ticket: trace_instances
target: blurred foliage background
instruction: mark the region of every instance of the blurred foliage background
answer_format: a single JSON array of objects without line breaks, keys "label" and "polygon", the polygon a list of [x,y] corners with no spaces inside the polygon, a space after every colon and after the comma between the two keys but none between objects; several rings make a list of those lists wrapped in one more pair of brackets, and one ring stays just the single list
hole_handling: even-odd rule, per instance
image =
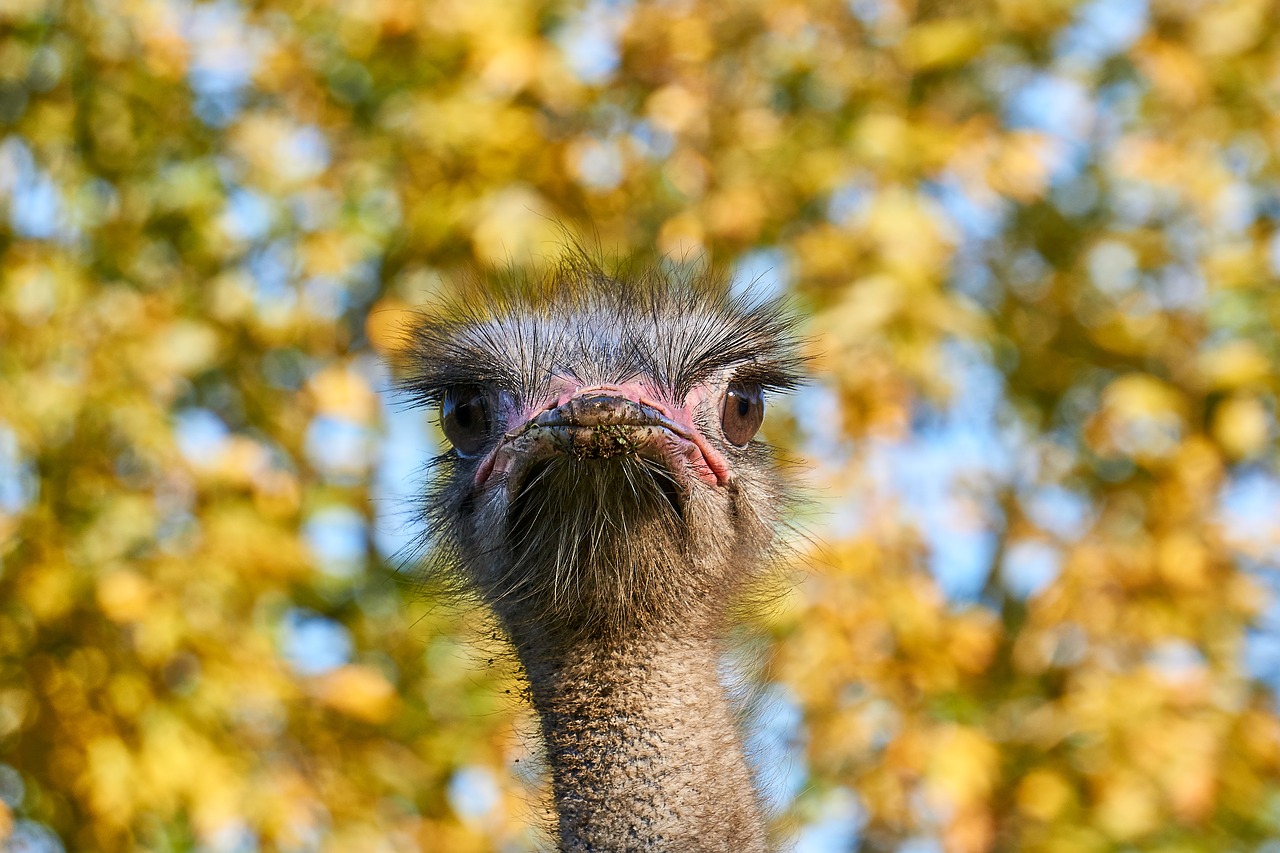
[{"label": "blurred foliage background", "polygon": [[558,223],[609,253],[653,252],[732,270],[735,284],[789,292],[805,314],[819,378],[766,427],[809,463],[817,502],[804,582],[760,622],[762,696],[748,722],[782,845],[803,851],[1274,851],[1280,848],[1280,609],[1280,483],[1276,449],[1280,305],[1280,5],[1270,0],[673,0],[659,4],[618,0],[0,0],[0,835],[4,851],[520,851],[542,844],[537,751],[511,668],[492,664],[480,616],[422,598],[411,578],[412,495],[438,437],[430,415],[397,407],[384,363],[407,312],[477,266],[534,264],[564,248]]}]

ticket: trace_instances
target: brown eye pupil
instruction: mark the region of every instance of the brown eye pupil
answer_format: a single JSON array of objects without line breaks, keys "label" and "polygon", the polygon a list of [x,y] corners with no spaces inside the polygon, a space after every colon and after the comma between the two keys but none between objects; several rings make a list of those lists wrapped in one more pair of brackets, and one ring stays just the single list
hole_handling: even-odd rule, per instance
[{"label": "brown eye pupil", "polygon": [[733,445],[744,446],[753,438],[760,428],[764,414],[764,401],[761,386],[734,381],[728,388],[721,416],[725,436]]},{"label": "brown eye pupil", "polygon": [[476,456],[484,447],[489,436],[491,426],[490,405],[488,398],[480,391],[473,389],[464,389],[449,392],[444,398],[441,408],[441,425],[446,437],[461,456]]}]

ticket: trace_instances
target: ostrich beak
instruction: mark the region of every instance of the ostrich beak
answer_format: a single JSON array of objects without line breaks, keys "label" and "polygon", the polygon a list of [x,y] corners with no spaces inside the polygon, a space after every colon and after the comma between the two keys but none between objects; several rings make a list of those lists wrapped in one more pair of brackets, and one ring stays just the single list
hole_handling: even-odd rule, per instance
[{"label": "ostrich beak", "polygon": [[476,486],[482,486],[496,475],[502,476],[510,498],[518,494],[530,470],[540,461],[562,455],[578,459],[608,460],[628,456],[644,458],[660,463],[682,484],[693,478],[712,486],[726,486],[731,474],[727,459],[696,429],[689,409],[676,411],[644,397],[637,389],[626,386],[584,388],[559,400],[504,435],[496,448],[481,464],[476,475]]}]

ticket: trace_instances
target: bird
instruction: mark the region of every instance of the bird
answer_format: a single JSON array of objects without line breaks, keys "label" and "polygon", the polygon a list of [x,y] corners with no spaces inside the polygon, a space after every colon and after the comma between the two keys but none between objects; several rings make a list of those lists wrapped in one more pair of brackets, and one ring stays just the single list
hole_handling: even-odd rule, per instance
[{"label": "bird", "polygon": [[737,292],[715,271],[684,272],[671,263],[606,265],[584,252],[575,252],[538,274],[475,281],[448,305],[419,313],[406,331],[399,385],[409,402],[436,411],[448,447],[434,463],[420,510],[437,566],[491,609],[521,664],[537,716],[551,778],[556,846],[563,853],[657,851],[757,853],[768,845],[760,792],[750,769],[734,709],[720,676],[725,640],[742,594],[777,565],[793,493],[778,450],[759,438],[767,397],[796,388],[805,372],[794,312],[777,298]]}]

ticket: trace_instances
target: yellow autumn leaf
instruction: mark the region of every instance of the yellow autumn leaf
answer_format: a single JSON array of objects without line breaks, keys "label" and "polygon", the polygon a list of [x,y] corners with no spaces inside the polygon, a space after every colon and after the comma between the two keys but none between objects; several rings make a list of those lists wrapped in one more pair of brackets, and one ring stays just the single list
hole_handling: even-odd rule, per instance
[{"label": "yellow autumn leaf", "polygon": [[1232,340],[1204,351],[1197,359],[1199,372],[1210,389],[1218,390],[1243,389],[1263,384],[1272,373],[1271,364],[1255,342],[1244,340]]},{"label": "yellow autumn leaf", "polygon": [[135,572],[123,569],[119,569],[105,575],[97,581],[97,599],[104,612],[112,619],[119,622],[137,621],[145,617],[148,612],[154,592],[151,584],[142,576]]},{"label": "yellow autumn leaf", "polygon": [[1159,826],[1160,813],[1155,791],[1148,781],[1131,772],[1119,772],[1100,779],[1096,813],[1096,818],[1101,828],[1118,841],[1133,841],[1154,830]]},{"label": "yellow autumn leaf", "polygon": [[550,253],[554,253],[561,234],[556,224],[552,209],[535,189],[517,184],[498,191],[482,199],[474,205],[472,213],[473,221],[471,239],[478,257],[488,264],[498,267],[510,263],[525,264],[537,257],[545,257]]},{"label": "yellow autumn leaf", "polygon": [[377,404],[376,395],[366,379],[348,365],[334,364],[316,374],[310,381],[308,386],[318,413],[365,424],[373,417]]},{"label": "yellow autumn leaf", "polygon": [[645,111],[658,127],[672,133],[681,133],[691,128],[699,118],[705,114],[705,105],[702,99],[687,88],[678,84],[672,84],[653,93],[646,102]]},{"label": "yellow autumn leaf", "polygon": [[344,714],[374,724],[385,722],[396,711],[397,699],[394,686],[376,669],[366,665],[348,664],[317,678],[313,688],[317,696],[326,704]]},{"label": "yellow autumn leaf", "polygon": [[1191,33],[1191,43],[1201,57],[1215,60],[1245,51],[1257,43],[1267,31],[1267,26],[1274,11],[1272,5],[1264,0],[1231,0],[1207,8],[1190,19]]},{"label": "yellow autumn leaf", "polygon": [[119,738],[114,736],[100,736],[89,741],[86,746],[86,766],[85,775],[81,782],[89,792],[90,802],[97,820],[109,825],[127,825],[138,803],[135,797],[137,791],[134,761],[129,750]]},{"label": "yellow autumn leaf", "polygon": [[1175,587],[1190,590],[1204,590],[1210,582],[1210,559],[1207,550],[1199,539],[1184,531],[1175,531],[1161,539],[1158,548],[1157,563],[1162,577]]},{"label": "yellow autumn leaf", "polygon": [[1227,399],[1218,405],[1214,413],[1211,433],[1230,458],[1239,459],[1257,456],[1267,447],[1274,428],[1273,418],[1257,397],[1237,395]]},{"label": "yellow autumn leaf", "polygon": [[1040,133],[1021,131],[1010,134],[1001,140],[998,152],[987,173],[987,180],[993,190],[1021,202],[1031,202],[1041,197],[1048,188],[1049,178],[1061,160],[1062,154],[1051,139]]},{"label": "yellow autumn leaf", "polygon": [[1022,778],[1016,789],[1016,797],[1019,810],[1025,814],[1038,820],[1048,822],[1058,817],[1074,801],[1074,793],[1068,783],[1060,774],[1048,769],[1036,769]]},{"label": "yellow autumn leaf", "polygon": [[1104,433],[1098,444],[1108,452],[1117,452],[1145,460],[1165,458],[1174,453],[1182,436],[1186,414],[1186,401],[1176,388],[1149,374],[1130,373],[1113,380],[1102,392],[1102,406],[1099,414]]},{"label": "yellow autumn leaf", "polygon": [[984,26],[982,21],[976,19],[948,18],[918,24],[910,29],[900,45],[900,54],[907,65],[918,72],[929,71],[962,63],[981,50],[984,44]]},{"label": "yellow autumn leaf", "polygon": [[185,376],[207,369],[218,358],[220,350],[220,339],[215,329],[208,324],[196,321],[184,320],[168,326],[150,345],[144,353],[148,363],[160,366],[163,370]]},{"label": "yellow autumn leaf", "polygon": [[978,730],[952,724],[941,729],[933,735],[925,776],[930,790],[944,802],[959,808],[964,808],[986,801],[997,782],[999,775],[999,753],[988,737]]}]

